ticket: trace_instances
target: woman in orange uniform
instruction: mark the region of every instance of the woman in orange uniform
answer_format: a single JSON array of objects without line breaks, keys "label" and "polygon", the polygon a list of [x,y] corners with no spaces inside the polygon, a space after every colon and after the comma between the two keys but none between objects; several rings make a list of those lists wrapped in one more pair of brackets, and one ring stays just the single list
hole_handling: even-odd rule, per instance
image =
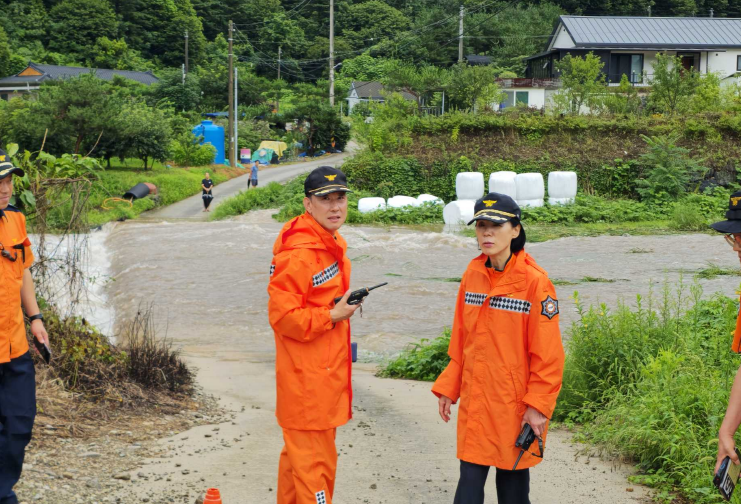
[{"label": "woman in orange uniform", "polygon": [[460,399],[457,434],[457,457],[461,460],[459,482],[453,504],[483,504],[484,488],[490,466],[495,466],[498,504],[529,504],[529,468],[541,462],[535,443],[512,470],[521,451],[514,444],[525,423],[531,426],[536,436],[545,439],[548,419],[552,416],[562,381],[564,354],[559,327],[559,309],[555,290],[547,275],[524,250],[525,232],[520,223],[521,211],[513,199],[503,194],[491,193],[476,202],[474,220],[477,238],[482,254],[471,261],[461,281],[449,350],[450,362],[431,389],[438,398],[439,414],[445,422],[449,422],[451,406]]}]

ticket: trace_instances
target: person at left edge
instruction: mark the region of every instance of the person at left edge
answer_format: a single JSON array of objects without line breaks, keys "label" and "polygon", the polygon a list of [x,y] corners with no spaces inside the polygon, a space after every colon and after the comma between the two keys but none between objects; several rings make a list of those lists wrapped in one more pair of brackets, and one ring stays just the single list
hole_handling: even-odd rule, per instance
[{"label": "person at left edge", "polygon": [[[274,245],[270,271],[268,312],[276,343],[277,420],[283,431],[284,447],[280,455],[277,498],[278,504],[332,504],[337,461],[335,438],[336,428],[346,423],[352,416],[350,319],[360,305],[348,305],[351,265],[346,255],[347,244],[338,231],[346,220],[348,187],[345,176],[339,169],[323,166],[312,171],[305,181],[304,214],[289,221],[283,228]],[[333,300],[341,295],[343,299],[335,305]]]},{"label": "person at left edge", "polygon": [[[717,472],[724,458],[729,456],[735,465],[741,463],[735,451],[734,436],[741,424],[741,368],[739,368],[732,386],[726,413],[719,430],[718,439],[718,452],[714,474]],[[725,215],[727,220],[714,223],[709,226],[716,231],[723,233],[726,241],[741,261],[741,191],[733,193],[730,197],[728,210]],[[741,353],[741,313],[737,319],[731,351],[737,353]]]},{"label": "person at left edge", "polygon": [[24,177],[24,171],[13,166],[6,152],[0,149],[0,504],[19,504],[13,488],[20,478],[26,446],[30,442],[36,411],[35,372],[26,335],[23,310],[29,315],[33,337],[46,344],[49,340],[36,299],[33,281],[29,268],[34,260],[30,242],[27,235],[24,215],[9,203],[13,190],[13,176]]},{"label": "person at left edge", "polygon": [[209,207],[213,199],[212,188],[214,184],[210,178],[210,174],[205,172],[205,177],[202,181],[202,191],[203,189],[202,197],[204,205],[204,209],[203,212],[210,212]]}]

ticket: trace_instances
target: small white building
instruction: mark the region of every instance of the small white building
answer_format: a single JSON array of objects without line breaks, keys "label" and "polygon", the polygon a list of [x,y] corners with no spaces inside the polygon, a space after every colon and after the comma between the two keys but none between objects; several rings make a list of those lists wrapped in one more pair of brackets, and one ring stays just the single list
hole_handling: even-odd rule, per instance
[{"label": "small white building", "polygon": [[[536,82],[558,81],[559,75],[555,64],[568,54],[582,57],[591,52],[600,58],[604,64],[603,71],[608,85],[616,86],[620,83],[622,76],[626,75],[634,86],[650,86],[653,76],[653,67],[659,53],[680,57],[683,68],[703,73],[717,73],[724,85],[741,81],[741,19],[721,18],[681,18],[606,16],[561,16],[550,38],[546,51],[526,58],[527,66],[526,77]],[[548,103],[547,86],[529,89],[528,100],[537,106]],[[525,93],[524,87],[518,91]]]}]

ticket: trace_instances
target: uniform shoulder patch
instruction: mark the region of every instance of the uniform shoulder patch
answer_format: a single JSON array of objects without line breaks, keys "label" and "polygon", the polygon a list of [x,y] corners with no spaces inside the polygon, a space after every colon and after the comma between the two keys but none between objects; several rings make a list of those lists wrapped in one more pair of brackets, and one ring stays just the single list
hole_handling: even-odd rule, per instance
[{"label": "uniform shoulder patch", "polygon": [[558,300],[553,299],[549,294],[546,299],[541,303],[542,307],[541,315],[546,316],[549,320],[559,313]]}]

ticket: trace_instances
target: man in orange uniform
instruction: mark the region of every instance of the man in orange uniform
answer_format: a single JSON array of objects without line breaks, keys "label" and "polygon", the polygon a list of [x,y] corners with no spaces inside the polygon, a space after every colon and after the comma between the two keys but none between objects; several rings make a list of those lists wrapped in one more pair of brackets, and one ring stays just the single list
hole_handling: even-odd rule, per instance
[{"label": "man in orange uniform", "polygon": [[[351,355],[349,319],[360,305],[348,305],[351,265],[346,255],[347,244],[338,231],[347,217],[347,184],[345,175],[339,170],[324,166],[313,170],[305,181],[304,214],[288,222],[283,228],[273,247],[274,256],[270,269],[268,312],[276,343],[277,419],[283,430],[284,447],[280,455],[277,504],[331,504],[337,463],[335,429],[351,419]],[[334,299],[341,296],[342,300],[335,305]]]},{"label": "man in orange uniform", "polygon": [[26,446],[30,441],[36,410],[35,383],[35,372],[27,341],[22,308],[29,314],[32,334],[41,342],[48,343],[48,338],[36,300],[32,277],[29,269],[34,259],[26,232],[25,217],[15,208],[9,205],[13,190],[13,175],[24,176],[24,171],[13,166],[6,152],[0,149],[0,504],[19,504],[13,488],[20,478]]},{"label": "man in orange uniform", "polygon": [[431,391],[439,398],[439,413],[445,422],[449,421],[450,405],[460,400],[457,434],[457,455],[461,462],[461,474],[454,504],[484,504],[484,483],[490,467],[495,465],[498,502],[502,504],[529,504],[529,469],[540,462],[539,454],[526,453],[513,470],[520,451],[514,444],[525,423],[531,425],[535,435],[545,439],[548,418],[552,416],[561,387],[564,362],[564,352],[560,335],[558,302],[555,290],[545,271],[524,250],[526,238],[521,222],[521,209],[511,197],[497,193],[490,193],[476,202],[474,219],[469,224],[475,223],[478,243],[482,253],[471,261],[462,279],[457,300],[454,323],[448,351],[450,363],[436,381]]}]

